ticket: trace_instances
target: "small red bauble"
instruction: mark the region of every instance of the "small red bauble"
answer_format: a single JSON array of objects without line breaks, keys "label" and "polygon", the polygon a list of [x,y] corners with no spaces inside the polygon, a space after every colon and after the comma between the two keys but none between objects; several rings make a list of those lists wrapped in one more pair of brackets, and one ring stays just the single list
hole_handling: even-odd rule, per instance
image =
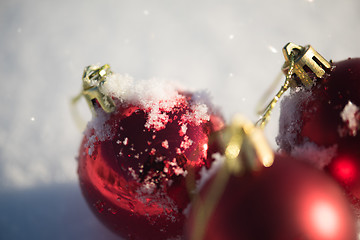
[{"label": "small red bauble", "polygon": [[360,122],[360,58],[352,58],[346,60],[332,63],[331,70],[321,78],[314,77],[314,85],[310,88],[300,88],[292,92],[288,97],[283,100],[280,120],[279,135],[277,139],[280,149],[290,153],[308,151],[311,144],[317,148],[312,148],[312,155],[318,156],[317,152],[321,151],[329,154],[323,159],[317,161],[324,161],[320,166],[325,166],[325,170],[337,180],[347,191],[351,199],[355,205],[359,204],[360,198],[360,134],[359,130]]},{"label": "small red bauble", "polygon": [[192,93],[175,92],[175,98],[142,102],[134,99],[130,102],[112,97],[115,106],[113,112],[107,113],[99,106],[106,106],[96,98],[91,100],[94,106],[96,115],[88,125],[80,149],[78,170],[82,192],[91,208],[102,222],[112,230],[121,236],[128,239],[162,239],[181,238],[185,219],[183,212],[190,202],[190,193],[194,185],[194,181],[199,178],[199,172],[202,167],[209,167],[212,161],[211,154],[212,147],[209,143],[209,135],[223,127],[223,122],[221,117],[211,114],[210,106],[203,104],[197,104]]},{"label": "small red bauble", "polygon": [[[305,239],[320,240],[352,240],[356,238],[356,230],[355,221],[348,203],[339,187],[330,178],[320,171],[302,162],[285,156],[276,155],[273,166],[239,176],[231,175],[224,191],[206,224],[205,233],[201,239],[212,240],[219,239],[230,240],[235,239],[258,240],[301,240]],[[195,222],[197,209],[192,209],[187,230],[188,239],[192,239],[200,224]],[[206,199],[207,195],[213,184],[215,178],[212,178],[201,191],[200,195],[203,200],[202,205],[206,207],[207,202],[212,200]]]}]

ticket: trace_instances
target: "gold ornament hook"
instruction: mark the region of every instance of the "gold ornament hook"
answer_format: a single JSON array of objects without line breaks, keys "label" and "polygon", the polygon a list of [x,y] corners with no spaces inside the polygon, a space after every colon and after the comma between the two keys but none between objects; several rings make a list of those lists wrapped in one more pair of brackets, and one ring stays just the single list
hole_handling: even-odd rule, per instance
[{"label": "gold ornament hook", "polygon": [[233,119],[232,123],[227,128],[223,130],[223,143],[225,151],[225,161],[223,166],[217,172],[205,197],[197,195],[193,203],[194,215],[194,220],[196,228],[190,237],[191,240],[198,240],[203,239],[208,222],[225,189],[231,175],[241,175],[248,171],[254,171],[258,170],[260,166],[256,159],[260,160],[261,164],[266,167],[270,167],[274,161],[274,154],[266,140],[261,129],[245,118],[240,115],[236,115]]},{"label": "gold ornament hook", "polygon": [[312,46],[308,45],[304,47],[295,44],[290,42],[284,46],[283,53],[285,60],[282,70],[286,77],[285,81],[276,95],[266,107],[263,111],[263,113],[260,118],[256,124],[261,128],[265,127],[276,104],[282,95],[290,88],[302,86],[306,88],[310,88],[314,83],[317,78],[321,78],[325,77],[327,72],[331,71],[331,63],[321,56]]},{"label": "gold ornament hook", "polygon": [[102,65],[104,66],[93,65],[87,66],[84,70],[82,79],[83,83],[83,89],[82,94],[85,98],[94,115],[95,114],[94,103],[93,101],[96,100],[100,105],[105,112],[109,113],[115,111],[115,104],[113,100],[110,96],[105,95],[102,91],[103,86],[106,82],[107,77],[112,74],[109,64]]},{"label": "gold ornament hook", "polygon": [[[259,159],[260,163],[264,166],[269,168],[273,163],[274,157],[273,152],[267,142],[261,128],[255,126],[252,122],[245,118],[240,115],[236,115],[233,119],[231,124],[224,132],[224,141],[226,146],[225,151],[226,162],[229,166],[230,171],[236,174],[241,173],[242,170],[249,170],[248,167],[251,170],[256,170],[258,166],[253,159]],[[247,156],[248,162],[246,162],[245,166],[241,166],[242,162],[240,152],[243,151]]]}]

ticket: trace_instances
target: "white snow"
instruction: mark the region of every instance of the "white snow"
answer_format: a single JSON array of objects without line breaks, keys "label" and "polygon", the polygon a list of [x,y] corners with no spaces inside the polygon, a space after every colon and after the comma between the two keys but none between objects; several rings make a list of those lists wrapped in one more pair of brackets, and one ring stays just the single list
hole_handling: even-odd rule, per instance
[{"label": "white snow", "polygon": [[180,128],[179,133],[180,136],[184,136],[186,134],[188,127],[187,129],[187,124],[185,123],[186,124],[182,124]]},{"label": "white snow", "polygon": [[185,150],[189,148],[193,143],[193,139],[192,141],[186,134],[184,137],[184,139],[181,143],[180,146],[180,148],[183,148]]},{"label": "white snow", "polygon": [[164,140],[162,143],[162,147],[164,147],[166,149],[170,148],[169,147],[169,145],[168,140]]},{"label": "white snow", "polygon": [[315,143],[311,142],[307,142],[302,145],[293,147],[295,148],[291,150],[291,155],[300,159],[308,162],[312,165],[319,169],[322,169],[329,164],[335,155],[337,150],[337,146],[336,145],[326,148],[317,146]]},{"label": "white snow", "polygon": [[[285,149],[292,152],[290,154],[303,160],[307,161],[317,168],[322,169],[329,164],[336,153],[337,146],[335,145],[327,148],[318,146],[314,143],[310,141],[305,142],[300,146],[296,141],[296,136],[300,133],[301,119],[301,103],[306,103],[312,96],[311,92],[299,87],[292,90],[289,95],[284,96],[280,103],[281,107],[281,114],[279,120],[279,133],[276,140],[281,149]],[[315,111],[315,106],[309,106],[308,112]]]},{"label": "white snow", "polygon": [[[78,187],[76,158],[82,135],[71,116],[69,102],[81,90],[81,78],[84,67],[93,63],[110,64],[113,70],[128,79],[123,82],[120,89],[127,90],[131,82],[154,77],[181,81],[181,85],[195,89],[207,89],[228,120],[238,111],[256,121],[255,107],[262,94],[279,72],[283,62],[281,51],[274,53],[269,50],[268,45],[280,50],[289,40],[299,44],[311,44],[328,59],[341,60],[350,56],[358,57],[360,46],[355,44],[344,44],[345,39],[358,39],[360,35],[360,16],[358,12],[359,2],[355,0],[330,2],[324,0],[300,1],[272,0],[246,1],[225,0],[221,1],[111,1],[47,1],[1,0],[0,5],[0,70],[1,74],[0,119],[0,238],[9,240],[20,239],[90,239],[118,239],[95,219],[85,203]],[[85,101],[81,99],[76,108],[86,122],[92,117]],[[277,116],[273,115],[267,128],[268,139],[273,140],[277,130]],[[294,21],[290,24],[284,24],[284,19],[294,19],[294,12],[283,9],[296,9],[298,21]],[[229,34],[236,36],[229,42]],[[338,29],[342,29],[342,34],[338,34]]]},{"label": "white snow", "polygon": [[[186,102],[186,97],[178,92],[185,90],[177,83],[153,78],[153,79],[138,81],[134,81],[132,77],[115,73],[109,76],[106,83],[101,90],[105,95],[109,95],[117,98],[125,104],[134,105],[140,107],[148,112],[148,118],[145,127],[159,130],[164,129],[169,119],[169,117],[166,112],[170,112],[175,107]],[[189,123],[197,125],[210,120],[211,108],[207,107],[211,105],[207,92],[195,92],[193,100],[190,103],[190,107],[191,111],[182,116],[181,120],[185,123]]]},{"label": "white snow", "polygon": [[301,89],[296,89],[288,95],[285,95],[280,102],[281,114],[279,120],[279,133],[277,137],[276,136],[276,141],[281,148],[285,150],[288,146],[292,146],[296,145],[296,137],[300,130],[301,122],[300,116],[301,112],[301,108],[300,104],[307,101],[311,96],[311,91],[304,91]]},{"label": "white snow", "polygon": [[199,125],[204,122],[210,120],[209,110],[207,105],[205,104],[193,104],[191,107],[192,112],[184,115],[181,118],[182,121],[186,123],[187,122],[197,125]]},{"label": "white snow", "polygon": [[154,129],[159,130],[164,129],[169,120],[169,116],[165,113],[161,113],[159,109],[160,108],[153,107],[155,108],[151,108],[151,110],[148,116],[147,122],[145,123],[145,127],[149,129]]},{"label": "white snow", "polygon": [[340,115],[343,121],[346,125],[346,129],[339,128],[339,133],[341,136],[346,134],[347,133],[351,136],[356,136],[359,129],[359,124],[360,116],[359,107],[354,104],[350,101],[349,100],[347,104],[344,108]]},{"label": "white snow", "polygon": [[[85,134],[89,139],[85,146],[87,147],[92,146],[94,142],[98,140],[103,141],[104,141],[113,137],[114,133],[111,131],[111,127],[108,125],[102,123],[106,122],[109,118],[109,115],[104,112],[99,112],[96,117],[92,118],[90,122],[89,120],[88,126],[85,132]],[[95,130],[92,134],[91,130]]]}]

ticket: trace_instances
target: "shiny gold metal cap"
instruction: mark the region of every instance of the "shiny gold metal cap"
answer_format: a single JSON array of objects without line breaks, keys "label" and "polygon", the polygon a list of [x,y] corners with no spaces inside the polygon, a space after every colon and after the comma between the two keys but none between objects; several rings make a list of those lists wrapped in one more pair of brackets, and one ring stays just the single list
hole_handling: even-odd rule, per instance
[{"label": "shiny gold metal cap", "polygon": [[103,86],[106,82],[107,77],[111,75],[112,73],[108,64],[101,66],[93,65],[87,66],[84,70],[82,79],[83,83],[83,89],[82,94],[85,98],[88,103],[91,110],[95,115],[94,103],[94,99],[98,102],[104,111],[109,113],[115,111],[115,104],[113,100],[110,96],[105,95],[102,91]]},{"label": "shiny gold metal cap", "polygon": [[[288,72],[290,67],[291,55],[292,53],[294,56],[294,65],[293,74],[297,76],[305,87],[311,87],[313,84],[313,79],[309,75],[310,72],[315,73],[316,77],[320,78],[324,77],[325,73],[331,69],[331,64],[315,50],[312,46],[308,45],[303,47],[290,42],[290,43],[286,44],[282,51],[285,59],[285,62],[282,68],[283,71],[286,75]],[[295,85],[292,81],[289,86],[293,86]]]}]

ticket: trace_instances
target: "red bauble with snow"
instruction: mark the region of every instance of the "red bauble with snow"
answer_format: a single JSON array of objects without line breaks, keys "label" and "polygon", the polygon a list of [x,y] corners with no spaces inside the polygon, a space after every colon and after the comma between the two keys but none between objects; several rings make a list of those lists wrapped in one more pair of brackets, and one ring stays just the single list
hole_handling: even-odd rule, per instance
[{"label": "red bauble with snow", "polygon": [[280,149],[285,151],[294,155],[300,154],[302,155],[307,154],[313,158],[313,162],[326,170],[330,174],[345,188],[354,204],[356,205],[360,204],[360,135],[359,128],[360,114],[359,110],[360,102],[360,58],[350,59],[346,60],[332,63],[331,70],[321,78],[314,77],[314,85],[310,88],[300,88],[293,90],[291,94],[283,100],[282,104],[280,120],[279,135],[277,139]]},{"label": "red bauble with snow", "polygon": [[225,161],[221,168],[215,173],[200,191],[192,206],[186,231],[188,240],[215,239],[233,240],[241,239],[295,240],[299,239],[326,240],[352,240],[356,238],[356,224],[354,216],[349,204],[338,184],[323,172],[303,161],[289,156],[273,153],[264,138],[261,130],[241,118],[235,118],[232,124],[220,133],[224,149]]},{"label": "red bauble with snow", "polygon": [[[134,85],[130,87],[137,90],[134,94],[122,92],[116,95],[116,88],[111,96],[116,106],[113,112],[107,114],[101,107],[97,100],[92,100],[96,115],[88,125],[80,148],[78,169],[81,189],[90,207],[101,221],[112,230],[127,239],[167,239],[182,237],[185,218],[184,212],[191,200],[190,192],[194,189],[194,183],[199,177],[199,172],[201,168],[210,166],[212,162],[211,154],[212,148],[216,145],[209,145],[209,136],[223,126],[222,118],[212,112],[211,106],[202,103],[191,93],[179,92],[173,89],[164,88],[163,94],[159,99],[150,87],[139,90],[139,86]],[[166,91],[170,91],[170,96],[166,98]]]},{"label": "red bauble with snow", "polygon": [[[198,209],[192,209],[189,219],[189,226],[187,230],[187,239],[200,239],[213,240],[222,239],[227,240],[250,239],[284,240],[295,239],[330,240],[355,240],[356,227],[355,220],[349,205],[340,188],[333,180],[322,172],[301,161],[276,154],[273,166],[246,173],[240,176],[231,175],[220,199],[211,213],[208,222],[196,222]],[[206,208],[207,204],[212,201],[208,195],[215,183],[216,178],[214,176],[201,191],[200,196],[203,201],[199,205]],[[196,232],[204,223],[206,227],[204,234],[199,238]]]}]

